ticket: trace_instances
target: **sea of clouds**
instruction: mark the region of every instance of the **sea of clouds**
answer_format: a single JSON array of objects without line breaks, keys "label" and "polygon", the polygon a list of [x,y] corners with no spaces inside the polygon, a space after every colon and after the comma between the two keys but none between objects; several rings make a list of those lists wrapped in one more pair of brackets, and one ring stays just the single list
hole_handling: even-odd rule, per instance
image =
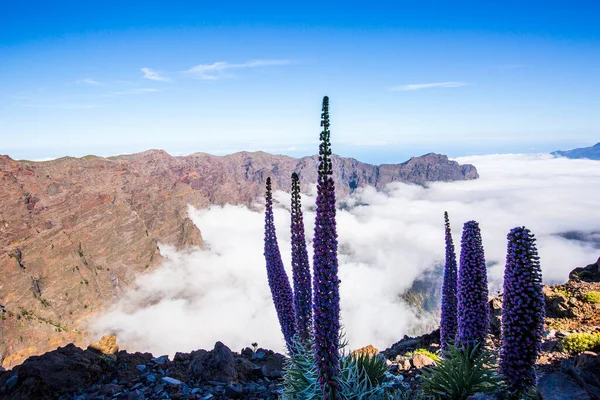
[{"label": "sea of clouds", "polygon": [[[597,210],[600,197],[600,161],[571,160],[543,155],[491,155],[456,159],[461,163],[472,163],[478,168],[480,179],[472,181],[430,184],[427,188],[397,183],[391,184],[383,191],[366,188],[341,201],[344,205],[338,212],[339,256],[343,325],[352,349],[371,344],[381,349],[388,347],[422,322],[419,315],[398,297],[424,271],[444,261],[443,211],[449,212],[458,254],[463,222],[474,219],[480,223],[487,262],[491,293],[501,289],[508,230],[524,224],[536,234],[545,283],[565,282],[572,268],[594,262],[600,254],[600,249],[590,242],[565,239],[557,234],[571,231],[596,232],[600,231],[600,214]],[[211,347],[220,340],[237,352],[255,341],[262,347],[283,351],[284,345],[267,282],[263,252],[264,213],[241,206],[226,206],[200,210],[189,208],[190,217],[201,230],[208,249],[179,252],[167,246],[160,246],[166,259],[161,267],[138,278],[135,285],[114,306],[91,321],[90,328],[96,334],[116,333],[121,347],[131,351],[147,351],[155,354],[171,354]],[[275,220],[282,256],[290,277],[289,195],[278,191],[275,195]],[[315,187],[302,196],[309,254],[313,234]]]}]

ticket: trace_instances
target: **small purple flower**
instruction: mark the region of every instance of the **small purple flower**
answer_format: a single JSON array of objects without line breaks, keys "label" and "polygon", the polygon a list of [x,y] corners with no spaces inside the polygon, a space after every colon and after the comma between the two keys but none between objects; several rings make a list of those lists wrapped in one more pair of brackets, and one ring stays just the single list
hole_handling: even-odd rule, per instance
[{"label": "small purple flower", "polygon": [[541,351],[541,344],[544,325],[545,311],[544,297],[542,290],[542,280],[541,269],[534,236],[528,228],[518,227],[511,230],[507,237],[508,241],[505,272],[504,277],[504,289],[502,315],[502,346],[500,356],[500,368],[511,391],[516,392],[522,392],[535,384],[535,366],[537,358]]},{"label": "small purple flower", "polygon": [[441,318],[440,327],[441,345],[443,350],[447,350],[449,344],[453,344],[455,340],[456,336],[458,322],[457,321],[457,269],[455,249],[452,237],[449,220],[448,213],[444,212],[445,226],[445,242],[446,246],[444,276],[442,290],[442,295]]},{"label": "small purple flower", "polygon": [[305,233],[301,203],[299,179],[298,175],[294,172],[292,176],[291,211],[291,230],[292,260],[296,321],[296,325],[298,337],[302,342],[307,343],[312,334],[312,296],[311,275],[308,255],[306,246]]},{"label": "small purple flower", "polygon": [[458,328],[456,341],[459,346],[471,346],[484,341],[489,331],[488,288],[486,266],[479,225],[476,221],[468,221],[464,225],[461,243],[460,265],[458,281]]},{"label": "small purple flower", "polygon": [[268,280],[273,300],[281,327],[288,349],[292,352],[293,346],[293,341],[296,331],[293,293],[285,270],[283,264],[277,240],[274,222],[272,204],[271,179],[267,177],[266,186],[265,235],[265,246],[264,251]]},{"label": "small purple flower", "polygon": [[336,400],[341,398],[338,380],[340,375],[339,339],[340,321],[340,306],[337,253],[336,212],[335,190],[332,174],[331,148],[329,126],[329,98],[325,96],[322,103],[321,125],[323,129],[320,135],[319,163],[318,172],[315,229],[313,242],[314,248],[313,266],[314,270],[314,320],[315,358],[319,375],[319,381],[328,400]]}]

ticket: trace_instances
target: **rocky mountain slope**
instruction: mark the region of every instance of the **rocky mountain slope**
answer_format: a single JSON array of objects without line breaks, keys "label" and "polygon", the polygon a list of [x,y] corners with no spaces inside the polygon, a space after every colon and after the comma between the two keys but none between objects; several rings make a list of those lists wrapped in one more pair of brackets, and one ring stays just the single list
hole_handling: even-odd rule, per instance
[{"label": "rocky mountain slope", "polygon": [[565,157],[573,159],[583,159],[600,160],[600,142],[595,145],[590,147],[573,149],[574,150],[560,151],[556,151],[552,153],[552,155]]},{"label": "rocky mountain slope", "polygon": [[[42,353],[67,343],[82,345],[89,342],[80,326],[90,315],[113,301],[140,274],[157,266],[161,259],[159,244],[173,245],[179,248],[203,245],[201,233],[187,216],[187,204],[198,208],[226,204],[250,204],[263,194],[266,177],[272,176],[274,189],[288,190],[292,171],[300,174],[302,188],[316,182],[318,156],[297,159],[260,152],[252,153],[243,152],[220,157],[199,153],[184,157],[172,157],[163,151],[153,150],[138,154],[106,158],[91,156],[80,158],[67,157],[45,162],[16,161],[7,156],[0,156],[0,309],[0,359],[5,367],[16,365],[29,356]],[[369,184],[381,189],[388,183],[397,181],[422,184],[429,182],[474,179],[478,177],[475,166],[459,164],[442,155],[430,154],[399,164],[375,166],[349,158],[333,157],[338,197]]]}]

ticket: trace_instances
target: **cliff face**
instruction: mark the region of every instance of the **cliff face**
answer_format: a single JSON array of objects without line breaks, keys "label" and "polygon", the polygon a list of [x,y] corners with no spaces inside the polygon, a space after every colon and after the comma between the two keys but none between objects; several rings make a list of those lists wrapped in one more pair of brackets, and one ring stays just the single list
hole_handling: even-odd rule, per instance
[{"label": "cliff face", "polygon": [[[173,157],[162,151],[149,151],[133,155],[104,158],[89,156],[81,158],[65,158],[44,162],[16,161],[6,156],[0,156],[0,329],[0,358],[4,367],[11,367],[30,355],[39,354],[70,342],[80,345],[90,342],[81,327],[87,317],[112,301],[141,273],[158,265],[161,259],[158,243],[166,243],[181,248],[203,245],[201,233],[187,216],[187,204],[202,208],[214,204],[250,204],[263,193],[266,177],[272,176],[275,189],[288,190],[291,184],[291,172],[299,172],[303,188],[316,181],[317,156],[298,159],[261,153],[239,153],[222,157],[199,153],[184,157]],[[426,182],[474,179],[478,177],[476,169],[468,164],[462,166],[440,155],[430,154],[401,164],[376,166],[337,156],[333,158],[337,189],[340,197],[354,189],[370,185],[380,188],[391,182],[400,181],[421,184]]]}]

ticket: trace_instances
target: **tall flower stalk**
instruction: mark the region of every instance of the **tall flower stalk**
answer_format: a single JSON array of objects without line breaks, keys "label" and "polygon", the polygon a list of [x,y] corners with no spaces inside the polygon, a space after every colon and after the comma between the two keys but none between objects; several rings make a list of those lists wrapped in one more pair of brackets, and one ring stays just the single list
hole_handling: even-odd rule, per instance
[{"label": "tall flower stalk", "polygon": [[271,179],[267,177],[266,186],[265,237],[265,243],[264,251],[268,280],[273,300],[283,335],[289,351],[293,352],[293,342],[296,331],[296,321],[293,295],[287,274],[284,268],[279,248],[275,229],[272,204]]},{"label": "tall flower stalk", "polygon": [[312,332],[312,296],[311,275],[309,261],[306,244],[302,210],[299,179],[298,175],[294,172],[292,176],[291,209],[291,234],[292,256],[292,264],[295,306],[296,324],[298,339],[307,344]]},{"label": "tall flower stalk", "polygon": [[500,367],[510,391],[521,393],[532,387],[535,383],[535,363],[540,352],[544,325],[545,311],[544,297],[542,291],[542,280],[541,269],[534,236],[528,228],[518,227],[511,230],[507,237],[508,241],[505,272],[504,277],[504,289],[502,315],[502,342]]},{"label": "tall flower stalk", "polygon": [[322,104],[321,125],[323,129],[320,135],[319,162],[318,172],[315,229],[313,242],[314,248],[313,266],[314,270],[314,321],[315,355],[319,378],[325,397],[330,400],[335,400],[341,398],[339,385],[340,367],[340,358],[339,354],[340,306],[337,251],[338,246],[336,228],[335,190],[332,175],[331,147],[329,125],[329,98],[325,96]]},{"label": "tall flower stalk", "polygon": [[487,274],[484,253],[479,225],[476,221],[468,221],[464,225],[461,243],[460,266],[458,280],[458,328],[456,341],[459,346],[472,346],[478,343],[482,344],[489,331],[488,290]]},{"label": "tall flower stalk", "polygon": [[456,336],[458,323],[457,318],[457,267],[455,249],[452,236],[451,231],[448,213],[444,211],[445,229],[445,264],[442,291],[441,322],[440,320],[440,333],[442,350],[448,350],[448,345],[454,343]]}]

